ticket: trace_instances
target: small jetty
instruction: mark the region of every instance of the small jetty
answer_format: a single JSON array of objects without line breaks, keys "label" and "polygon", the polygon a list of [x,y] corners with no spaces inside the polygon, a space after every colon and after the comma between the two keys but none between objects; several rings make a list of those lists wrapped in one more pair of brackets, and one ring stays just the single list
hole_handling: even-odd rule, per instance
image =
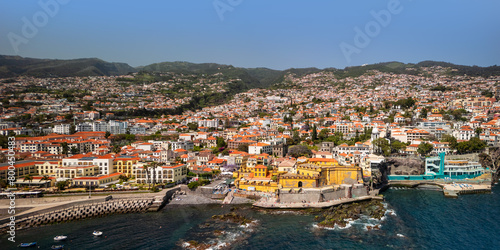
[{"label": "small jetty", "polygon": [[491,193],[491,186],[489,185],[466,184],[462,184],[457,183],[453,184],[445,184],[443,187],[443,192],[446,197],[458,197],[458,195],[465,194],[487,193]]},{"label": "small jetty", "polygon": [[233,201],[234,197],[234,192],[233,190],[229,192],[228,192],[226,196],[223,201],[223,204],[229,204]]},{"label": "small jetty", "polygon": [[175,188],[165,189],[159,192],[158,195],[154,196],[154,198],[152,203],[147,209],[147,211],[154,212],[161,210],[163,207],[171,201],[171,199],[175,197],[175,195],[180,193],[180,188],[178,187],[173,187]]},{"label": "small jetty", "polygon": [[462,182],[456,182],[432,181],[390,181],[388,187],[403,188],[416,188],[429,189],[442,190],[446,197],[458,197],[459,195],[468,194],[487,193],[491,193],[491,184],[488,182],[483,182],[480,184],[476,184],[469,182],[464,181]]}]

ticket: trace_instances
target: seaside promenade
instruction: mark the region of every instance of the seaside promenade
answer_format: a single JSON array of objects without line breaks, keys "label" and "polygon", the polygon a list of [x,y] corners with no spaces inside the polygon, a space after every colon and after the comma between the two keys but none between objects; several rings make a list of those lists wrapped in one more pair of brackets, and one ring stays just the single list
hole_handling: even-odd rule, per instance
[{"label": "seaside promenade", "polygon": [[350,198],[344,198],[322,202],[296,202],[286,203],[278,202],[277,199],[273,197],[269,198],[262,198],[253,204],[253,206],[262,208],[285,209],[293,209],[316,208],[326,208],[343,204],[351,203],[361,201],[366,201],[375,199],[376,200],[383,200],[383,197],[377,196],[360,196],[362,197]]},{"label": "seaside promenade", "polygon": [[[158,196],[165,196],[169,188],[156,193],[141,192],[133,193],[114,193],[96,194],[89,197],[87,194],[83,195],[73,195],[51,196],[36,198],[20,198],[16,199],[16,209],[21,210],[21,212],[16,212],[16,217],[21,218],[26,216],[56,210],[62,209],[74,206],[78,206],[102,202],[105,202],[108,195],[112,195],[114,200],[125,199],[153,199]],[[9,207],[9,199],[4,199],[0,201],[0,220],[11,217],[8,213],[4,213]]]},{"label": "seaside promenade", "polygon": [[[90,198],[87,196],[78,196],[77,199],[67,201],[63,201],[47,203],[40,203],[30,204],[18,205],[15,207],[23,212],[16,213],[16,217],[23,217],[24,215],[39,212],[56,209],[68,206],[74,206],[75,204],[88,203],[104,201],[105,197],[101,196],[95,196]],[[2,202],[0,205],[0,211],[8,209],[10,205],[6,205]],[[0,216],[0,220],[11,217],[9,216],[11,215],[2,213]],[[44,199],[42,198],[35,198],[38,199]],[[22,199],[17,199],[18,201]]]}]

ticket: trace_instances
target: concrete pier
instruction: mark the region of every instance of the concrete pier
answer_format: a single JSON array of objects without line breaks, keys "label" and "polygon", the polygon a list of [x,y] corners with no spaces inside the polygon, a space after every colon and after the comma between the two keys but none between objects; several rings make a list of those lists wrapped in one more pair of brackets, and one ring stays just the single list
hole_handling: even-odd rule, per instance
[{"label": "concrete pier", "polygon": [[175,197],[175,195],[179,194],[181,191],[180,187],[176,187],[165,191],[166,192],[160,192],[159,195],[155,196],[152,203],[147,209],[147,211],[150,211],[155,212],[160,210],[167,204]]},{"label": "concrete pier", "polygon": [[233,201],[234,197],[234,191],[230,191],[230,193],[229,191],[224,199],[223,204],[229,204]]},{"label": "concrete pier", "polygon": [[443,188],[443,192],[446,197],[458,197],[458,195],[463,194],[469,194],[486,193],[490,193],[491,191],[491,186],[487,185],[462,184],[445,184]]},{"label": "concrete pier", "polygon": [[458,195],[464,194],[487,193],[491,193],[491,185],[487,182],[482,182],[481,184],[461,183],[455,183],[432,181],[390,181],[388,186],[395,187],[420,188],[424,188],[429,189],[429,187],[433,187],[437,190],[442,190],[446,197],[458,197]]}]

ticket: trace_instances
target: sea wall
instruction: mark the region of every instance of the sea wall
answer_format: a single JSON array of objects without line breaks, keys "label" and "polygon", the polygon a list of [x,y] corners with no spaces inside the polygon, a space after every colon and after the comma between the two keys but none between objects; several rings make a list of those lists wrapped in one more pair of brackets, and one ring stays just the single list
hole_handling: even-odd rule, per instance
[{"label": "sea wall", "polygon": [[330,189],[326,189],[322,190],[323,197],[323,201],[335,200],[347,197],[346,189],[342,188],[337,189],[331,188]]},{"label": "sea wall", "polygon": [[282,192],[280,191],[279,197],[279,201],[284,203],[288,203],[309,202],[316,202],[320,201],[321,193],[319,189],[303,189],[303,190],[297,193],[291,192]]},{"label": "sea wall", "polygon": [[[47,224],[82,219],[116,213],[145,212],[153,203],[153,198],[144,198],[142,199],[120,199],[88,204],[72,206],[68,208],[51,211],[43,213],[27,214],[26,217],[16,218],[16,229],[20,229]],[[0,233],[6,233],[8,229],[7,223],[11,221],[8,219],[1,220]]]},{"label": "sea wall", "polygon": [[362,185],[364,184],[354,184],[351,189],[351,197],[349,198],[354,198],[368,195],[369,194],[367,188]]}]

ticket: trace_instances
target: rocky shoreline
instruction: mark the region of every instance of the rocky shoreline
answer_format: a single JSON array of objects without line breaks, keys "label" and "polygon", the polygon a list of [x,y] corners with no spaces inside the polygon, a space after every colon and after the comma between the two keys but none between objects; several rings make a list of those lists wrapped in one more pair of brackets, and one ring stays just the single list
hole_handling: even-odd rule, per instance
[{"label": "rocky shoreline", "polygon": [[[189,240],[183,240],[179,241],[178,245],[185,249],[197,250],[208,249],[230,249],[239,242],[241,242],[250,237],[258,223],[258,222],[242,214],[237,207],[232,207],[229,213],[214,215],[203,223],[199,224],[197,228],[195,228]],[[251,208],[243,208],[242,210],[249,209]]]},{"label": "rocky shoreline", "polygon": [[[359,219],[363,215],[381,221],[387,210],[384,206],[381,201],[371,200],[373,201],[359,203],[343,204],[339,206],[331,208],[324,212],[320,215],[315,217],[315,221],[321,221],[316,225],[321,228],[333,228],[338,227],[345,228],[349,222]],[[366,229],[380,229],[376,226],[371,227]]]}]

